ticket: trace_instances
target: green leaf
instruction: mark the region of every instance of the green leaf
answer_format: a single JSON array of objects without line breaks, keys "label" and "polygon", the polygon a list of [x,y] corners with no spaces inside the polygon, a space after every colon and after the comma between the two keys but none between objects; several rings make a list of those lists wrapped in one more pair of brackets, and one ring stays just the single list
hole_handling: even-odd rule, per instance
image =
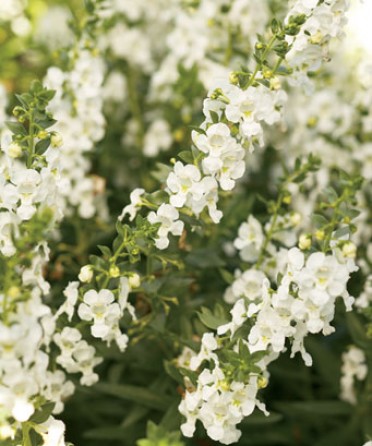
[{"label": "green leaf", "polygon": [[46,129],[54,125],[57,121],[58,120],[52,119],[42,119],[37,122],[38,125],[44,129]]},{"label": "green leaf", "polygon": [[98,245],[97,248],[100,250],[104,257],[110,258],[112,254],[110,248],[109,248],[106,246],[102,245]]},{"label": "green leaf", "polygon": [[189,164],[193,164],[194,160],[191,151],[186,150],[181,152],[178,155],[179,158]]},{"label": "green leaf", "polygon": [[133,408],[129,413],[124,420],[121,425],[124,428],[131,426],[135,424],[146,416],[147,416],[150,410],[150,409],[143,406],[137,405],[133,407]]},{"label": "green leaf", "polygon": [[202,307],[200,312],[197,313],[199,318],[204,325],[208,328],[215,330],[220,326],[225,324],[229,321],[228,320],[225,316],[225,318],[220,315],[213,314],[211,310],[205,307]]},{"label": "green leaf", "polygon": [[169,196],[164,190],[160,190],[150,194],[146,194],[146,198],[149,202],[158,206],[159,206],[166,201],[169,197]]},{"label": "green leaf", "polygon": [[26,93],[25,93],[21,95],[15,94],[17,95],[15,95],[17,99],[21,104],[24,108],[28,109],[31,101],[32,101],[32,96]]},{"label": "green leaf", "polygon": [[183,385],[184,381],[183,376],[180,371],[178,367],[170,361],[164,361],[164,368],[167,374],[172,378],[178,383],[181,385]]},{"label": "green leaf", "polygon": [[344,226],[346,227],[339,228],[339,229],[335,231],[333,235],[335,239],[341,239],[346,236],[350,235],[350,230],[349,226]]},{"label": "green leaf", "polygon": [[167,409],[174,399],[164,394],[163,395],[144,387],[128,385],[121,385],[105,383],[99,383],[94,387],[100,392],[117,397],[118,398],[131,401],[153,409],[163,411]]},{"label": "green leaf", "polygon": [[182,417],[179,411],[178,412],[178,407],[180,403],[180,401],[175,401],[168,409],[167,411],[163,417],[160,424],[165,430],[170,431],[175,430],[180,427]]},{"label": "green leaf", "polygon": [[365,324],[363,322],[361,317],[353,312],[346,313],[346,320],[348,329],[355,344],[367,352],[372,350],[372,340],[368,338]]},{"label": "green leaf", "polygon": [[208,268],[225,267],[225,261],[220,258],[216,250],[208,248],[202,248],[200,249],[194,249],[191,253],[187,255],[185,260],[189,265],[204,269]]},{"label": "green leaf", "polygon": [[172,170],[172,167],[168,165],[161,163],[156,163],[156,170],[151,173],[152,177],[153,177],[160,182],[165,182],[169,174]]},{"label": "green leaf", "polygon": [[350,415],[353,409],[348,403],[342,401],[332,400],[324,400],[322,401],[312,401],[290,402],[277,402],[273,403],[273,407],[274,407],[279,411],[292,416],[295,414],[299,416],[312,416],[316,417],[327,416]]},{"label": "green leaf", "polygon": [[313,214],[312,216],[312,220],[314,224],[317,228],[320,228],[325,226],[328,224],[328,220],[323,215],[319,214]]},{"label": "green leaf", "polygon": [[94,429],[88,431],[83,434],[84,438],[98,440],[121,440],[126,437],[127,432],[127,428],[125,428],[118,426],[115,425],[106,427]]},{"label": "green leaf", "polygon": [[27,135],[27,131],[23,124],[19,122],[15,121],[9,121],[5,122],[6,125],[13,133],[18,135],[18,134],[26,136]]},{"label": "green leaf", "polygon": [[210,109],[209,113],[211,117],[213,123],[218,123],[220,119],[218,113],[211,110]]},{"label": "green leaf", "polygon": [[36,144],[35,149],[36,153],[40,155],[44,153],[48,148],[50,144],[50,138],[46,138],[46,139],[41,140]]},{"label": "green leaf", "polygon": [[55,406],[55,403],[45,403],[39,410],[34,413],[30,419],[30,421],[35,422],[33,423],[39,424],[44,423],[50,416]]},{"label": "green leaf", "polygon": [[56,92],[55,90],[48,90],[44,89],[41,93],[38,94],[38,97],[48,102],[55,96]]},{"label": "green leaf", "polygon": [[279,31],[279,22],[274,18],[271,23],[271,29],[274,35],[275,34]]},{"label": "green leaf", "polygon": [[233,274],[227,270],[222,268],[220,268],[219,271],[222,277],[226,283],[230,285],[231,284],[234,282],[235,278]]},{"label": "green leaf", "polygon": [[329,202],[331,203],[337,200],[338,199],[338,195],[336,191],[331,187],[326,187],[323,192]]},{"label": "green leaf", "polygon": [[206,135],[206,131],[203,129],[199,127],[195,126],[189,126],[189,129],[194,131],[200,134]]}]

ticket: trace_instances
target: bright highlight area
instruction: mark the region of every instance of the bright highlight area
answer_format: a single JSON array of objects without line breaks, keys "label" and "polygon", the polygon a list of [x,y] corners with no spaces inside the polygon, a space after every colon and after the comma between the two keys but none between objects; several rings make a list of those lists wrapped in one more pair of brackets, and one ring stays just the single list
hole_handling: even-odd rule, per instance
[{"label": "bright highlight area", "polygon": [[372,56],[372,28],[371,24],[372,18],[372,0],[365,0],[363,1],[357,0],[353,2],[349,15],[349,23],[347,27],[347,34],[352,39],[350,43],[353,46],[368,51]]}]

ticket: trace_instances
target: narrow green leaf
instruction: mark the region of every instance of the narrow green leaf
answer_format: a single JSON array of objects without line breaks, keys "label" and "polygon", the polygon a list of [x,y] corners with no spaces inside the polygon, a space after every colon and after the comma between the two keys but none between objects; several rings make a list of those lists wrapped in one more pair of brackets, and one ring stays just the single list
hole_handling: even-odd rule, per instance
[{"label": "narrow green leaf", "polygon": [[8,121],[4,124],[15,134],[18,134],[26,136],[27,135],[27,131],[25,127],[24,127],[22,123],[15,121]]},{"label": "narrow green leaf", "polygon": [[35,149],[36,153],[40,155],[44,153],[48,148],[50,144],[50,138],[46,138],[46,139],[41,140],[36,144]]},{"label": "narrow green leaf", "polygon": [[99,383],[94,387],[100,392],[137,403],[150,408],[163,411],[167,409],[172,402],[172,398],[166,395],[162,395],[157,392],[150,390],[147,388],[128,385],[120,385],[105,383]]}]

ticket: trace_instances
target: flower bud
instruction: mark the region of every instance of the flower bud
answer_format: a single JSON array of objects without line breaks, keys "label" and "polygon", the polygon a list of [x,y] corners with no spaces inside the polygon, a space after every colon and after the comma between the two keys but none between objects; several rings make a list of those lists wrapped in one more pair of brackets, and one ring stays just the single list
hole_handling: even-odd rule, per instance
[{"label": "flower bud", "polygon": [[116,278],[120,276],[120,269],[115,265],[111,265],[113,266],[110,266],[109,272],[109,276],[113,278]]},{"label": "flower bud", "polygon": [[48,136],[49,135],[47,131],[43,130],[42,130],[38,132],[37,137],[40,139],[46,139]]},{"label": "flower bud", "polygon": [[293,212],[290,216],[290,221],[293,226],[298,226],[301,222],[302,219],[301,214],[300,214],[297,212]]},{"label": "flower bud", "polygon": [[283,198],[283,203],[286,204],[290,204],[292,202],[292,198],[289,192],[286,192]]},{"label": "flower bud", "polygon": [[299,248],[302,250],[306,250],[310,248],[311,246],[311,235],[307,234],[302,234],[299,239]]},{"label": "flower bud", "polygon": [[275,76],[270,79],[270,88],[273,90],[279,90],[281,87],[281,83],[278,77]]},{"label": "flower bud", "polygon": [[351,258],[355,258],[357,249],[355,244],[354,243],[349,241],[344,244],[342,248],[342,254],[346,257]]},{"label": "flower bud", "polygon": [[93,276],[93,270],[91,265],[86,265],[82,267],[78,276],[79,280],[84,283],[88,283],[92,280]]},{"label": "flower bud", "polygon": [[62,146],[63,142],[62,135],[61,137],[60,133],[54,132],[51,136],[51,143],[52,147],[57,148],[58,148]]},{"label": "flower bud", "polygon": [[266,79],[271,79],[273,76],[273,74],[272,70],[268,69],[264,69],[262,72],[263,78]]},{"label": "flower bud", "polygon": [[22,154],[22,147],[16,142],[12,142],[8,147],[7,152],[8,156],[9,156],[12,158],[17,158],[21,156]]},{"label": "flower bud", "polygon": [[20,288],[16,286],[11,286],[8,291],[8,296],[12,299],[17,299],[20,295]]},{"label": "flower bud", "polygon": [[268,384],[268,379],[266,377],[260,376],[258,379],[258,388],[261,389],[266,388]]},{"label": "flower bud", "polygon": [[231,72],[229,76],[229,80],[231,84],[236,85],[240,84],[239,83],[239,78],[237,74],[238,73],[232,72]]},{"label": "flower bud", "polygon": [[139,275],[136,273],[132,273],[129,277],[128,279],[129,285],[132,289],[139,288],[141,283],[141,279]]}]

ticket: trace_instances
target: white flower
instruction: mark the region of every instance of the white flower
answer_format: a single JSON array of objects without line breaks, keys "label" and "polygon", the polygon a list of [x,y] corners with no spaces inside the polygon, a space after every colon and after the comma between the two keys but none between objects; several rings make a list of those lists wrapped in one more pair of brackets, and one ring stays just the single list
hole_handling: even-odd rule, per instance
[{"label": "white flower", "polygon": [[93,277],[93,269],[91,265],[86,265],[82,267],[78,276],[79,280],[82,282],[87,283],[91,282],[91,281]]},{"label": "white flower", "polygon": [[202,190],[199,184],[201,178],[201,174],[198,168],[192,164],[184,165],[178,161],[174,166],[173,170],[168,176],[167,183],[170,193],[170,204],[175,207],[183,207],[189,195],[196,201],[202,197]]},{"label": "white flower", "polygon": [[342,363],[341,372],[342,374],[340,383],[341,387],[341,391],[340,398],[352,404],[357,404],[357,399],[355,391],[355,380],[363,381],[366,377],[368,372],[365,355],[363,351],[355,346],[351,346],[342,356]]},{"label": "white flower", "polygon": [[153,157],[157,155],[161,151],[165,151],[169,149],[172,143],[172,139],[171,130],[169,124],[164,119],[158,119],[151,123],[151,124],[145,135],[143,151],[146,156]]},{"label": "white flower", "polygon": [[16,142],[11,142],[7,148],[6,151],[9,157],[13,158],[17,158],[21,156],[22,154],[22,147]]},{"label": "white flower", "polygon": [[178,220],[179,218],[179,213],[172,205],[168,204],[162,204],[159,208],[157,212],[152,212],[148,215],[148,219],[151,224],[161,223],[160,227],[158,231],[158,238],[154,241],[158,249],[165,249],[169,246],[168,234],[170,233],[174,235],[181,235],[183,230],[184,225],[182,221]]},{"label": "white flower", "polygon": [[65,430],[65,426],[63,422],[59,420],[55,420],[52,416],[47,421],[42,424],[36,425],[36,430],[41,436],[43,440],[43,446],[65,446],[64,436]]},{"label": "white flower", "polygon": [[261,248],[264,240],[264,236],[260,222],[251,215],[250,215],[247,222],[243,223],[239,228],[238,233],[238,238],[234,242],[234,246],[240,251],[240,255],[243,260],[249,262],[253,262],[257,260]]},{"label": "white flower", "polygon": [[21,398],[16,398],[15,401],[12,411],[12,415],[16,420],[20,422],[24,422],[28,420],[35,410],[34,406],[30,402],[25,399]]},{"label": "white flower", "polygon": [[253,301],[261,297],[262,289],[262,284],[266,277],[265,274],[260,271],[253,269],[249,269],[243,273],[237,272],[237,278],[230,287],[225,294],[225,301],[229,303],[235,303],[239,298],[244,297],[251,301]]},{"label": "white flower", "polygon": [[66,313],[70,322],[75,311],[75,307],[78,297],[78,289],[80,285],[78,281],[73,281],[75,282],[70,282],[63,292],[64,296],[66,297],[66,301],[62,304],[56,313],[55,316],[57,319],[61,314]]},{"label": "white flower", "polygon": [[130,221],[133,221],[136,216],[138,210],[141,206],[142,202],[141,201],[141,197],[145,192],[145,190],[141,188],[135,188],[130,195],[131,204],[126,206],[119,217],[120,222],[124,217],[127,213],[129,216]]},{"label": "white flower", "polygon": [[129,276],[128,281],[129,279],[129,285],[131,289],[139,288],[141,284],[141,278],[138,273],[133,273]]},{"label": "white flower", "polygon": [[110,316],[110,312],[112,312],[117,304],[113,304],[114,300],[114,295],[109,289],[103,289],[98,292],[94,290],[90,290],[85,293],[83,299],[84,302],[79,305],[78,312],[79,317],[83,320],[94,322],[91,328],[92,334],[94,337],[103,338],[108,334],[110,327],[107,323],[106,318]]}]

